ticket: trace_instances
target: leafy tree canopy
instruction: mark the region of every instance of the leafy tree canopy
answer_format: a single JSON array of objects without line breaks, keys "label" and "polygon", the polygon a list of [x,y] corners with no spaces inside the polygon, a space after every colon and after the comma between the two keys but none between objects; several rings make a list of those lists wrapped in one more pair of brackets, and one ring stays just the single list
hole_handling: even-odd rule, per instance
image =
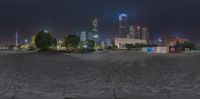
[{"label": "leafy tree canopy", "polygon": [[43,50],[48,50],[51,45],[52,47],[53,42],[53,38],[51,34],[52,33],[46,32],[43,30],[41,31],[36,35],[35,40],[35,45],[38,49]]}]

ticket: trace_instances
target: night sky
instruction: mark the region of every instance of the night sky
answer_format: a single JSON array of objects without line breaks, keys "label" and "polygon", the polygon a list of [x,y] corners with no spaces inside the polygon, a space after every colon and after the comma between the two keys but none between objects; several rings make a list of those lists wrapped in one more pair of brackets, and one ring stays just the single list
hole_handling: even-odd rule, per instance
[{"label": "night sky", "polygon": [[131,25],[139,25],[149,27],[151,32],[151,37],[156,38],[166,35],[173,35],[188,38],[196,42],[200,42],[200,0],[0,0],[0,44],[4,44],[7,42],[14,42],[15,35],[15,31],[18,30],[21,40],[28,38],[28,39],[39,31],[43,29],[49,30],[55,36],[60,38],[68,34],[76,34],[82,30],[86,31],[90,31],[92,29],[91,24],[92,19],[98,18],[100,27],[99,26],[100,33],[103,39],[109,38],[111,39],[118,34],[118,15],[123,13],[128,15],[128,23]]}]

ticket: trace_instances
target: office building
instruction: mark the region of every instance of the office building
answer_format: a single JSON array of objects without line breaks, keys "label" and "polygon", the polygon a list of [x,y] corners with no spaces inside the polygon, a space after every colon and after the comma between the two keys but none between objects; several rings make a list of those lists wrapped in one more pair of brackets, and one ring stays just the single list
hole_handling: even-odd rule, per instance
[{"label": "office building", "polygon": [[128,26],[127,22],[128,20],[128,16],[126,14],[123,14],[119,15],[119,37],[126,38],[128,33]]}]

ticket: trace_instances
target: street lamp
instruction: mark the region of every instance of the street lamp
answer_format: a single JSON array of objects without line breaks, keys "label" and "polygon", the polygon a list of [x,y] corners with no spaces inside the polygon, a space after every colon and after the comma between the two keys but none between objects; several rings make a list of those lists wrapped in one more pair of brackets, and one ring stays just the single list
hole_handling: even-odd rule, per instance
[{"label": "street lamp", "polygon": [[28,39],[26,39],[24,41],[26,45],[28,43]]}]

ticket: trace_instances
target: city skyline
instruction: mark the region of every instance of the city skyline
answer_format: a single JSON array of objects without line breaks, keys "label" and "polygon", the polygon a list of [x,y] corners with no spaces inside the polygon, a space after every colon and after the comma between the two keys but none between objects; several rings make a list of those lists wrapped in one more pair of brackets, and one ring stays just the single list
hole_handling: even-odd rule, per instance
[{"label": "city skyline", "polygon": [[99,1],[95,0],[73,1],[67,1],[63,0],[57,1],[49,1],[45,0],[41,1],[37,0],[32,1],[22,0],[14,1],[16,0],[2,0],[0,3],[2,15],[0,17],[0,44],[7,42],[14,42],[16,29],[19,33],[20,37],[25,38],[32,38],[30,37],[43,29],[46,29],[52,32],[55,36],[60,37],[71,33],[75,34],[82,31],[91,31],[92,29],[91,21],[95,18],[99,18],[99,32],[103,37],[104,39],[108,38],[112,38],[118,35],[118,16],[123,13],[128,15],[128,25],[138,25],[148,27],[153,38],[158,38],[164,35],[173,35],[182,37],[186,37],[194,41],[199,42],[198,37],[200,36],[199,31],[200,21],[199,17],[200,15],[198,12],[200,1],[178,0],[171,0],[165,1],[153,0],[149,1],[135,0],[129,1],[131,0],[108,0],[110,1],[103,0]]}]

